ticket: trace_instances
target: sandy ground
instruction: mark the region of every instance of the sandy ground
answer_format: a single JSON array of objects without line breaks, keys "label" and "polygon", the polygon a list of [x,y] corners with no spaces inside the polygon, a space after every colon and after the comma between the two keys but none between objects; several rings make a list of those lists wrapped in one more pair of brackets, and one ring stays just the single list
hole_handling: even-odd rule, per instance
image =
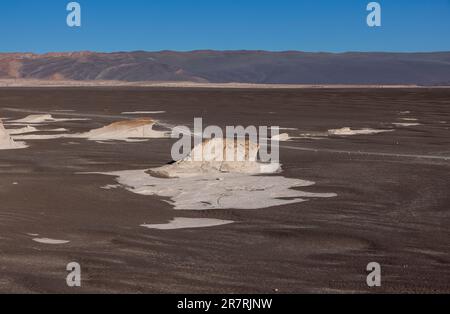
[{"label": "sandy ground", "polygon": [[[450,89],[304,89],[300,90],[129,88],[0,89],[0,117],[19,119],[36,112],[50,112],[56,117],[67,118],[82,117],[90,120],[52,123],[51,128],[65,128],[73,132],[85,132],[118,120],[124,111],[166,111],[156,117],[164,123],[175,125],[193,125],[193,117],[204,117],[204,124],[233,125],[280,125],[293,137],[313,135],[281,144],[281,159],[286,177],[315,181],[315,185],[301,190],[319,193],[337,193],[337,198],[312,199],[302,203],[255,210],[227,209],[200,211],[176,211],[160,197],[133,194],[121,188],[101,189],[117,182],[110,176],[76,174],[82,172],[106,172],[157,167],[169,162],[172,139],[153,139],[147,142],[129,142],[99,143],[82,139],[65,139],[26,141],[30,148],[0,152],[0,292],[51,293],[126,292],[216,293],[373,292],[450,292],[450,231],[449,227],[450,185]],[[166,224],[177,217],[219,219],[236,223],[207,228],[172,230],[148,229],[141,225]],[[392,132],[352,136],[324,136],[328,130],[342,127],[383,129],[395,128]],[[82,267],[82,288],[75,290],[66,286],[66,264],[77,261]],[[366,284],[366,264],[377,261],[382,267],[382,288],[369,289]],[[406,119],[418,119],[416,126],[394,126]]]}]

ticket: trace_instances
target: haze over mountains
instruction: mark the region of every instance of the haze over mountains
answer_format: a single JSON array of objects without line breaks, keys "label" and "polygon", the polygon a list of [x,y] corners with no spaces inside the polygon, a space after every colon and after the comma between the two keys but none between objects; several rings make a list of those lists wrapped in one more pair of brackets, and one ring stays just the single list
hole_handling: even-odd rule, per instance
[{"label": "haze over mountains", "polygon": [[251,51],[202,51],[180,52],[169,51],[151,52],[136,51],[132,52],[103,53],[87,52],[35,54],[27,53],[16,53],[0,54],[0,79],[32,79],[54,81],[106,81],[111,80],[129,82],[151,81],[156,82],[240,83],[267,84],[338,84],[423,85],[427,86],[440,85],[450,85],[450,52],[422,53],[359,53],[353,52],[336,54],[330,53],[310,53],[293,51],[281,52]]}]

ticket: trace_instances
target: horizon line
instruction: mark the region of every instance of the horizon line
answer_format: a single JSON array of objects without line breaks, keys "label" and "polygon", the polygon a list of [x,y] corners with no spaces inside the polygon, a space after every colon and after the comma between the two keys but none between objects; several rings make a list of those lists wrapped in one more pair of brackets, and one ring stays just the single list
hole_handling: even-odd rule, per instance
[{"label": "horizon line", "polygon": [[253,49],[227,49],[223,50],[217,49],[205,49],[181,50],[161,49],[163,50],[121,50],[107,51],[85,50],[72,50],[50,51],[43,52],[23,51],[4,52],[0,50],[0,55],[9,54],[27,54],[38,55],[61,54],[80,54],[84,53],[101,54],[135,53],[189,53],[222,52],[226,53],[241,52],[278,53],[294,53],[317,54],[333,54],[337,55],[342,54],[355,54],[359,53],[363,54],[427,54],[450,53],[450,50],[424,51],[374,51],[352,50],[336,52],[334,51],[317,51],[295,50],[275,50]]}]

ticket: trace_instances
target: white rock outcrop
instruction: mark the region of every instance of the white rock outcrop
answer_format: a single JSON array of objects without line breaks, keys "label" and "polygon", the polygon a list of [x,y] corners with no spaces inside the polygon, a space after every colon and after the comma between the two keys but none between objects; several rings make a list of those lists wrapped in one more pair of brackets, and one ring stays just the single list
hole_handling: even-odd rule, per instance
[{"label": "white rock outcrop", "polygon": [[7,131],[4,127],[2,122],[0,119],[0,150],[14,149],[25,148],[26,146],[24,143],[20,142],[16,142],[12,139]]},{"label": "white rock outcrop", "polygon": [[214,139],[205,140],[203,143],[196,146],[187,157],[172,164],[150,170],[151,174],[160,177],[172,178],[177,177],[185,177],[221,173],[261,174],[264,173],[274,173],[280,170],[280,163],[274,163],[265,164],[257,161],[259,145],[247,140],[239,139],[235,140],[214,138]]}]

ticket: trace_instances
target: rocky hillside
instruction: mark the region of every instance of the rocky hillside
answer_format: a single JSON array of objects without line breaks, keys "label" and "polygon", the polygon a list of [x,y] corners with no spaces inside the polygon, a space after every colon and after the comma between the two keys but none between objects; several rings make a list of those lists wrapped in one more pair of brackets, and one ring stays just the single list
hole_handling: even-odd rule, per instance
[{"label": "rocky hillside", "polygon": [[149,81],[179,82],[180,81],[222,83],[307,84],[406,84],[429,85],[450,85],[450,52],[428,53],[344,53],[340,54],[322,53],[309,53],[293,51],[283,52],[249,51],[207,51],[175,52],[171,51],[149,52],[131,52],[103,53],[86,52],[37,54],[24,53],[0,54],[0,79],[35,79],[56,81],[61,80],[89,81],[94,80],[114,80],[130,82]]}]

